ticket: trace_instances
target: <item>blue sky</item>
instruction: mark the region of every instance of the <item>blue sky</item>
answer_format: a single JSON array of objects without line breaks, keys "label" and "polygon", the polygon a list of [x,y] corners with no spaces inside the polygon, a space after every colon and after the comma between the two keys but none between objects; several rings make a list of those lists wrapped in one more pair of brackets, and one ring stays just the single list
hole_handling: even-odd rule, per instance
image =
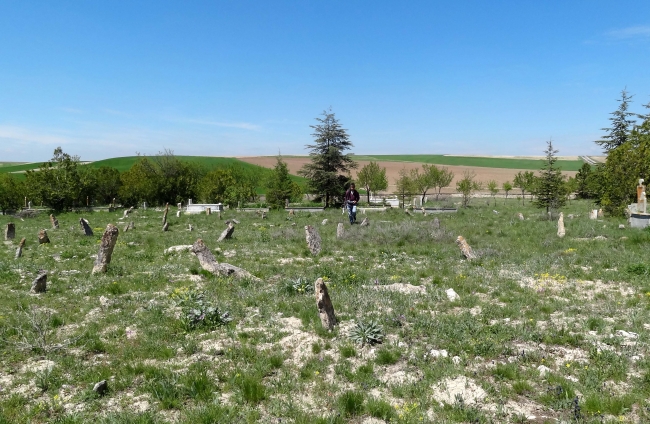
[{"label": "blue sky", "polygon": [[635,95],[632,110],[640,113],[650,100],[650,2],[646,1],[410,1],[311,1],[41,2],[0,0],[0,161],[39,161],[49,159],[56,146],[87,161],[171,149],[177,154],[222,156],[304,154],[316,117],[330,107],[350,134],[356,154],[456,154],[541,155],[550,137],[562,155],[597,154],[601,151],[592,141],[601,135],[623,87]]}]

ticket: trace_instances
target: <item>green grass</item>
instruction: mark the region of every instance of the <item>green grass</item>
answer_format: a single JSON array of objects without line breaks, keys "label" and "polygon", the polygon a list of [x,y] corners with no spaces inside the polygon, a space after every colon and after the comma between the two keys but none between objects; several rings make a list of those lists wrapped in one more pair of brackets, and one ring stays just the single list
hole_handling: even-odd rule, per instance
[{"label": "green grass", "polygon": [[[541,169],[542,160],[529,159],[507,158],[473,157],[438,155],[354,155],[355,160],[413,162],[426,163],[440,165],[469,166],[495,168],[537,170]],[[580,160],[558,160],[556,165],[565,171],[578,171],[584,162]]]},{"label": "green grass", "polygon": [[[0,215],[0,229],[8,222],[16,223],[17,239],[0,245],[0,422],[196,423],[233,422],[357,423],[373,417],[393,423],[446,422],[526,422],[506,410],[512,402],[564,422],[596,423],[617,420],[648,422],[650,385],[650,284],[647,277],[650,230],[618,229],[621,219],[588,220],[589,203],[572,201],[564,210],[567,235],[561,239],[556,236],[556,222],[545,219],[542,212],[516,199],[496,203],[474,198],[469,208],[438,216],[442,228],[433,228],[434,216],[408,215],[399,210],[369,213],[370,227],[346,226],[344,237],[336,238],[336,224],[345,220],[338,209],[290,217],[283,211],[271,211],[265,220],[254,214],[225,210],[223,219],[235,218],[240,221],[231,240],[215,242],[225,225],[214,215],[168,215],[169,232],[160,231],[161,210],[136,210],[131,216],[136,229],[120,233],[107,274],[90,275],[102,232],[85,237],[78,226],[80,216],[89,220],[92,228],[104,228],[110,222],[123,228],[122,211],[57,215],[61,228],[49,230],[50,245],[37,245],[38,229],[50,227],[47,212],[23,221]],[[170,246],[191,244],[201,237],[218,260],[247,270],[261,280],[238,280],[202,271],[196,257],[187,252],[162,254]],[[432,388],[463,375],[488,393],[484,404],[473,404],[468,397],[441,405]],[[318,277],[325,277],[339,324],[331,333],[322,328],[312,287]],[[383,330],[381,344],[355,343],[348,335],[357,323],[373,321]],[[313,258],[305,247],[304,225],[313,225],[321,234],[323,253]],[[28,293],[31,282],[40,269],[48,271],[48,292],[37,295]],[[480,257],[472,262],[462,259],[454,239],[462,234]],[[394,285],[423,287],[424,294],[386,290]],[[102,397],[91,391],[94,383],[106,379],[110,389]],[[22,258],[13,259],[19,238],[28,239]],[[452,287],[461,299],[449,302],[445,291]],[[626,340],[617,330],[637,333],[638,337]],[[431,350],[447,350],[448,357],[432,357]],[[551,370],[541,378],[541,364]],[[227,311],[232,321],[219,318]]]}]

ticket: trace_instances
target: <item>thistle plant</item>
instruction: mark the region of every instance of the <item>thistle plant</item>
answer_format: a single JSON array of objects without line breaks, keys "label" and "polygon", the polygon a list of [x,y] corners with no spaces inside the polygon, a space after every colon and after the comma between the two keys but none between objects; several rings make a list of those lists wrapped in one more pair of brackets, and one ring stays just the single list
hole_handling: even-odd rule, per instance
[{"label": "thistle plant", "polygon": [[295,279],[287,281],[286,285],[286,289],[288,292],[301,294],[308,293],[312,293],[314,289],[313,285],[310,282],[303,278],[300,277]]},{"label": "thistle plant", "polygon": [[363,345],[367,344],[372,345],[382,343],[384,338],[383,327],[374,321],[370,320],[371,321],[358,321],[355,326],[351,329],[349,337],[356,343]]}]

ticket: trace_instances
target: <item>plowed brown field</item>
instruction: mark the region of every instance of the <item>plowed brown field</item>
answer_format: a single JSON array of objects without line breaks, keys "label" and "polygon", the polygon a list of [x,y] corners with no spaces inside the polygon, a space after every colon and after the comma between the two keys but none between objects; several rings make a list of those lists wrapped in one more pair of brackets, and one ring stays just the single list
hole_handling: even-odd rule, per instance
[{"label": "plowed brown field", "polygon": [[[445,166],[454,173],[454,179],[449,187],[443,190],[444,193],[450,193],[455,192],[456,181],[462,178],[465,171],[473,172],[476,176],[475,180],[485,183],[490,180],[495,180],[501,186],[503,182],[509,181],[512,183],[514,177],[518,172],[526,170],[495,168],[462,166]],[[393,192],[395,188],[395,181],[398,177],[401,169],[409,170],[421,167],[422,163],[410,162],[406,162],[378,161],[380,167],[386,168],[386,172],[389,183],[389,186],[386,192]],[[273,168],[276,163],[276,157],[261,156],[263,157],[238,157],[239,160],[269,168]],[[296,175],[305,163],[309,162],[309,157],[284,157],[283,160],[287,163],[290,173]],[[356,179],[356,172],[370,162],[366,161],[358,161],[358,169],[352,171],[353,178]],[[566,171],[562,173],[569,176],[575,176],[576,171]],[[512,194],[516,194],[516,189]]]}]

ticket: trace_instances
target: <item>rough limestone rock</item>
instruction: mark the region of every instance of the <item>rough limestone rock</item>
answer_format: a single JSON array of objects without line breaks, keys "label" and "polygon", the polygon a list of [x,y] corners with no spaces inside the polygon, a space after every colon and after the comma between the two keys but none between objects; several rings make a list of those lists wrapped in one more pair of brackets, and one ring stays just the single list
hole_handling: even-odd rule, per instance
[{"label": "rough limestone rock", "polygon": [[46,291],[47,281],[47,272],[45,271],[40,271],[38,275],[34,281],[32,283],[30,292],[34,293],[43,293]]},{"label": "rough limestone rock", "polygon": [[435,229],[439,229],[440,227],[440,223],[439,218],[436,217],[433,222],[433,226]]},{"label": "rough limestone rock", "polygon": [[566,235],[565,234],[564,217],[562,212],[561,211],[559,216],[558,223],[558,229],[557,233],[558,237],[562,238]]},{"label": "rough limestone rock", "polygon": [[106,380],[102,380],[94,385],[93,390],[95,392],[101,396],[103,396],[108,390],[108,384]]},{"label": "rough limestone rock", "polygon": [[522,213],[518,213],[518,219],[521,221],[525,220],[524,219],[524,215]]},{"label": "rough limestone rock", "polygon": [[412,216],[412,213],[407,209],[405,209],[405,211],[406,215],[411,216]]},{"label": "rough limestone rock", "polygon": [[305,226],[306,239],[307,245],[312,255],[318,255],[321,250],[321,238],[317,230],[311,225]]},{"label": "rough limestone rock", "polygon": [[238,220],[234,219],[229,219],[225,221],[226,226],[227,225],[231,223],[233,223],[238,225],[241,223]]},{"label": "rough limestone rock", "polygon": [[193,226],[190,224],[188,224],[188,231],[193,231]]},{"label": "rough limestone rock", "polygon": [[210,209],[209,207],[205,209],[206,216],[207,215],[211,215],[212,211],[211,212],[211,207]]},{"label": "rough limestone rock", "polygon": [[191,250],[197,257],[202,268],[216,275],[233,276],[237,278],[247,278],[259,282],[261,280],[244,270],[235,266],[225,263],[218,263],[212,253],[204,243],[202,239],[198,239],[192,246]]},{"label": "rough limestone rock", "polygon": [[99,273],[105,273],[110,262],[112,255],[119,233],[118,228],[112,224],[109,223],[101,239],[99,250],[92,272],[92,274]]},{"label": "rough limestone rock", "polygon": [[594,209],[595,210],[591,210],[590,213],[589,218],[592,220],[596,220],[598,217],[598,210]]},{"label": "rough limestone rock", "polygon": [[22,251],[24,247],[26,240],[25,238],[22,238],[16,251],[15,256],[16,259],[21,257],[22,255]]},{"label": "rough limestone rock", "polygon": [[163,233],[164,232],[168,231],[169,223],[167,222],[165,222],[162,228]]},{"label": "rough limestone rock", "polygon": [[50,216],[50,220],[52,228],[54,229],[58,229],[59,227],[59,223],[55,216],[52,213]]},{"label": "rough limestone rock", "polygon": [[233,222],[229,222],[227,227],[221,234],[217,241],[217,242],[221,242],[226,239],[230,239],[231,238],[235,228]]},{"label": "rough limestone rock", "polygon": [[267,219],[267,215],[266,211],[263,211],[261,215],[262,220],[263,219]]},{"label": "rough limestone rock", "polygon": [[168,255],[172,253],[180,252],[189,251],[192,249],[192,245],[179,245],[175,246],[172,246],[164,250],[164,255]]},{"label": "rough limestone rock", "polygon": [[179,209],[176,213],[176,217],[179,218],[180,218],[181,214],[181,212]]},{"label": "rough limestone rock", "polygon": [[604,214],[602,209],[598,209],[597,214],[597,218],[604,218]]},{"label": "rough limestone rock", "polygon": [[123,218],[129,217],[127,216],[133,211],[133,207],[128,208],[130,209],[124,211],[124,213]]},{"label": "rough limestone rock", "polygon": [[457,300],[460,300],[460,296],[457,294],[453,288],[450,288],[446,290],[446,294],[449,301],[453,302]]},{"label": "rough limestone rock", "polygon": [[342,223],[338,223],[337,227],[337,231],[336,234],[337,238],[342,238],[344,235],[344,224]]},{"label": "rough limestone rock", "polygon": [[39,231],[38,238],[39,244],[41,244],[50,243],[50,242],[49,238],[45,229],[43,229]]},{"label": "rough limestone rock", "polygon": [[6,226],[4,236],[5,240],[13,240],[15,237],[15,224],[13,223],[8,223]]},{"label": "rough limestone rock", "polygon": [[477,257],[475,253],[474,253],[472,249],[466,241],[463,236],[458,236],[456,242],[460,249],[464,257],[469,260],[478,258]]},{"label": "rough limestone rock", "polygon": [[625,225],[623,224],[619,224],[618,228],[621,229],[625,229]]},{"label": "rough limestone rock", "polygon": [[364,218],[360,225],[362,227],[370,226],[369,225],[369,220],[366,216],[366,218]]},{"label": "rough limestone rock", "polygon": [[295,214],[295,212],[292,208],[289,212],[289,216],[294,216]]},{"label": "rough limestone rock", "polygon": [[320,224],[322,225],[326,225],[328,221],[328,219],[323,219],[322,223]]},{"label": "rough limestone rock", "polygon": [[315,293],[318,311],[323,327],[331,331],[336,323],[336,318],[331,300],[328,293],[327,287],[322,278],[318,278],[315,283]]}]

